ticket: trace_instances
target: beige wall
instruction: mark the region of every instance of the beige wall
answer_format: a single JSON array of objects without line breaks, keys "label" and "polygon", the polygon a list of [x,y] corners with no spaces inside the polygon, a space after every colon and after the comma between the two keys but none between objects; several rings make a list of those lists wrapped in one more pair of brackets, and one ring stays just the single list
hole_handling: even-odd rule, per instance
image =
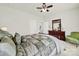
[{"label": "beige wall", "polygon": [[[62,27],[62,31],[63,29],[66,33],[67,36],[68,34],[69,36],[70,32],[75,31],[79,31],[79,8],[75,8],[75,9],[66,10],[62,12],[57,13],[52,16],[54,17],[50,19],[50,21],[48,21],[50,26],[51,27],[52,23],[51,25],[51,20],[54,19],[61,19]],[[51,31],[51,29],[50,27],[50,29]]]},{"label": "beige wall", "polygon": [[48,21],[46,20],[45,22],[44,18],[46,17],[42,18],[38,17],[33,15],[33,14],[26,12],[21,11],[17,9],[14,9],[3,6],[0,6],[0,27],[5,26],[7,27],[9,32],[13,34],[13,33],[18,32],[21,34],[27,34],[38,33],[39,31],[39,24],[41,21],[41,19],[43,23],[42,27],[43,25],[43,31],[44,33],[48,33],[49,27],[51,31],[51,26],[52,28],[51,23],[52,25],[51,20],[52,19],[54,19],[61,18],[62,22],[62,30],[66,31],[66,35],[70,34],[70,32],[75,31],[79,31],[79,8],[72,9],[63,11],[64,12],[58,12],[54,14],[52,14],[52,17],[48,16]]},{"label": "beige wall", "polygon": [[16,32],[20,33],[21,34],[30,34],[37,33],[39,29],[37,25],[38,25],[38,20],[39,20],[41,19],[31,14],[23,12],[24,11],[18,11],[20,10],[13,9],[6,7],[2,6],[2,8],[0,5],[0,27],[2,27],[6,26],[7,27],[9,32],[13,34]]}]

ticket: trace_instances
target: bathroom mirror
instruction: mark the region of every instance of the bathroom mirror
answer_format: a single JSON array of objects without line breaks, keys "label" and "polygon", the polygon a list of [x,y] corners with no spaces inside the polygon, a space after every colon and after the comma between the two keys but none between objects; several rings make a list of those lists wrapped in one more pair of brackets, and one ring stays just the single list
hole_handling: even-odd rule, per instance
[{"label": "bathroom mirror", "polygon": [[56,31],[61,31],[61,19],[55,19],[57,20],[52,20],[52,29]]}]

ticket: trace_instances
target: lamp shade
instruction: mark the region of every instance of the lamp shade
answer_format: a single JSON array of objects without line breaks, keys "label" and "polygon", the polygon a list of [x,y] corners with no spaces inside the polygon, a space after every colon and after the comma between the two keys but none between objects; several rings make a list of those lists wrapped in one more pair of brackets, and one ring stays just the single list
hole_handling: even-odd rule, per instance
[{"label": "lamp shade", "polygon": [[4,31],[7,31],[7,27],[1,27],[0,29]]}]

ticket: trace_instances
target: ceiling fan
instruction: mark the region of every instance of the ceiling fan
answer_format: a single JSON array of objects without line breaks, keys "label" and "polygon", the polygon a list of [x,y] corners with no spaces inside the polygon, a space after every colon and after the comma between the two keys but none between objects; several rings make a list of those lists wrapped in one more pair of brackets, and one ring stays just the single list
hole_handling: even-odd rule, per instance
[{"label": "ceiling fan", "polygon": [[43,3],[41,7],[37,7],[35,8],[42,10],[39,12],[47,12],[45,11],[49,12],[48,8],[50,8],[54,6],[52,5],[48,5],[47,7],[46,3]]}]

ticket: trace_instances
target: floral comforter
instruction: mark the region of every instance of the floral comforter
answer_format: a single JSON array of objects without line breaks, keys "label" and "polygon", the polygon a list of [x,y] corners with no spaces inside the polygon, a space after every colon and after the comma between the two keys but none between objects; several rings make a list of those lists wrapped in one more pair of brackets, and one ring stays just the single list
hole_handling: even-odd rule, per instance
[{"label": "floral comforter", "polygon": [[54,55],[58,55],[59,53],[58,45],[57,44],[59,43],[55,43],[58,41],[56,41],[57,39],[56,38],[49,35],[44,34],[40,34],[26,35],[21,36],[19,33],[15,33],[15,35],[14,36],[5,31],[0,31],[0,55],[3,56],[14,56],[12,55],[16,56],[14,55],[21,56],[45,56]]},{"label": "floral comforter", "polygon": [[[35,34],[33,35],[26,35],[21,37],[22,42],[20,43],[22,44],[17,44],[17,56],[43,56],[56,55],[58,54],[57,47],[55,41],[49,37],[44,34]],[[53,54],[52,55],[52,53],[53,53]]]}]

